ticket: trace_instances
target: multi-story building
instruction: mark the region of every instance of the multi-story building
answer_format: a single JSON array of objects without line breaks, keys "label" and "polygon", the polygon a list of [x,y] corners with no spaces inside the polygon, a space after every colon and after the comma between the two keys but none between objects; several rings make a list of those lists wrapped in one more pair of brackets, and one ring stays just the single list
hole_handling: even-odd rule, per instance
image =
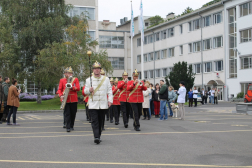
[{"label": "multi-story building", "polygon": [[226,90],[228,94],[228,97],[236,97],[237,93],[242,92],[246,93],[248,83],[252,83],[252,76],[251,78],[252,70],[252,42],[251,38],[252,28],[252,0],[230,0],[224,2],[225,38],[226,43],[225,44],[225,53],[226,57],[225,58],[226,66],[225,68],[227,85]]}]

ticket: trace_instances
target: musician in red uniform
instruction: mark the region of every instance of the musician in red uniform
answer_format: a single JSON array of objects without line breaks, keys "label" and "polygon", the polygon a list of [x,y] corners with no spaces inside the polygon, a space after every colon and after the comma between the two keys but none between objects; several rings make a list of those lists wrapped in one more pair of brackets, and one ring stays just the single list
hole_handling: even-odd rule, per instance
[{"label": "musician in red uniform", "polygon": [[[67,99],[66,106],[65,104],[66,120],[66,124],[67,132],[73,131],[74,129],[74,124],[77,111],[77,107],[78,99],[77,92],[80,91],[80,87],[78,78],[74,77],[73,77],[71,82],[72,86],[70,89]],[[64,99],[64,92],[66,88],[66,85],[62,85],[64,86],[58,91],[59,95],[62,100]],[[67,70],[67,78],[71,77],[73,75],[73,71],[71,67],[70,66]]]},{"label": "musician in red uniform", "polygon": [[121,110],[123,113],[123,117],[124,127],[127,128],[128,128],[129,116],[131,108],[131,107],[127,100],[130,92],[128,91],[127,90],[128,77],[128,73],[126,71],[122,74],[123,80],[121,81],[119,81],[117,86],[120,91],[119,98],[119,99],[121,106]]},{"label": "musician in red uniform", "polygon": [[[64,78],[61,78],[59,82],[59,85],[58,90],[56,94],[60,95],[59,94],[59,90],[63,88],[64,84],[65,86],[67,82],[67,67],[64,71]],[[64,108],[63,115],[63,128],[66,128],[66,123],[65,114],[65,110]],[[60,99],[61,101],[62,103],[62,99]]]},{"label": "musician in red uniform", "polygon": [[130,91],[128,99],[128,101],[131,105],[133,112],[133,116],[134,120],[133,125],[135,130],[137,131],[141,131],[140,128],[140,124],[139,120],[142,112],[142,103],[144,102],[143,91],[147,90],[147,88],[144,84],[144,82],[137,79],[139,75],[136,69],[134,73],[133,71],[133,80],[129,81],[127,85],[127,90]]},{"label": "musician in red uniform", "polygon": [[[107,116],[107,120],[108,122],[110,118],[110,123],[113,123],[113,119],[114,115],[113,114],[113,110],[112,105],[108,110]],[[113,89],[114,84],[114,80],[111,76],[110,81],[111,86]]]},{"label": "musician in red uniform", "polygon": [[82,92],[83,97],[84,95],[84,99],[83,99],[86,109],[86,120],[90,122],[88,123],[91,123],[91,119],[90,115],[88,111],[88,102],[89,96],[84,93],[85,87],[84,85]]},{"label": "musician in red uniform", "polygon": [[120,91],[117,86],[118,84],[118,79],[117,77],[114,81],[114,86],[112,87],[113,95],[113,101],[112,110],[114,113],[115,121],[115,125],[118,125],[119,124],[120,108],[120,104],[119,97]]}]

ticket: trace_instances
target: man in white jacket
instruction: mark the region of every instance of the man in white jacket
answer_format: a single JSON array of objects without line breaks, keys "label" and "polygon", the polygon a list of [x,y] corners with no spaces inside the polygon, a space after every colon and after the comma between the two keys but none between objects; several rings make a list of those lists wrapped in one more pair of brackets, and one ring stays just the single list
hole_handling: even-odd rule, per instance
[{"label": "man in white jacket", "polygon": [[111,106],[113,102],[113,98],[112,89],[109,78],[100,74],[101,70],[101,65],[100,63],[96,61],[92,66],[94,75],[91,77],[91,81],[90,82],[90,78],[86,79],[86,83],[84,91],[86,95],[90,95],[89,98],[88,105],[89,103],[89,112],[91,116],[92,120],[92,126],[94,137],[94,143],[98,144],[101,142],[100,138],[102,130],[102,125],[104,121],[105,115],[105,114],[110,106]]},{"label": "man in white jacket", "polygon": [[177,93],[178,95],[177,104],[178,102],[180,117],[181,115],[181,120],[184,120],[185,112],[184,106],[186,94],[186,91],[185,84],[182,80],[179,85],[180,85],[180,87]]}]

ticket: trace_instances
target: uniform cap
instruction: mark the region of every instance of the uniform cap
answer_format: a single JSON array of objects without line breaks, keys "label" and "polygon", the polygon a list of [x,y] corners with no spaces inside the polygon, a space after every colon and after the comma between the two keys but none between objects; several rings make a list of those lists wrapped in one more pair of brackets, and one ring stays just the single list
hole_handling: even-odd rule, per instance
[{"label": "uniform cap", "polygon": [[139,76],[139,74],[136,68],[134,72],[133,71],[133,76]]},{"label": "uniform cap", "polygon": [[92,66],[93,69],[98,68],[102,69],[101,68],[101,64],[100,63],[96,61]]}]

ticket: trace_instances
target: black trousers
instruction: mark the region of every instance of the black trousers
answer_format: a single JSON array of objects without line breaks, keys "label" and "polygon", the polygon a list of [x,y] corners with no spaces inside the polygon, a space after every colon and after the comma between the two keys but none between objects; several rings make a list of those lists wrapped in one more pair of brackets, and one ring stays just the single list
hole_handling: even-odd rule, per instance
[{"label": "black trousers", "polygon": [[109,109],[108,114],[109,112],[109,116],[111,122],[112,121],[114,116],[113,109],[112,105]]},{"label": "black trousers", "polygon": [[217,97],[214,97],[214,104],[218,104],[218,100]]},{"label": "black trousers", "polygon": [[[3,115],[4,114],[0,112],[0,120],[2,120]],[[0,106],[0,110],[1,112],[2,105],[1,103]]]},{"label": "black trousers", "polygon": [[126,102],[120,102],[121,104],[121,110],[123,113],[123,119],[124,125],[128,124],[129,120],[130,110],[131,112],[131,107],[130,103]]},{"label": "black trousers", "polygon": [[2,121],[6,121],[6,119],[10,110],[10,106],[7,105],[7,102],[8,101],[4,102],[4,109],[3,116],[4,117],[0,118]]},{"label": "black trousers", "polygon": [[120,109],[120,105],[112,105],[112,111],[114,112],[115,122],[119,123]]},{"label": "black trousers", "polygon": [[205,104],[207,104],[207,100],[208,96],[205,96],[205,100],[204,98],[205,102]]},{"label": "black trousers", "polygon": [[68,129],[72,128],[74,127],[75,117],[76,119],[77,107],[77,102],[73,103],[66,103],[65,110],[66,127]]},{"label": "black trousers", "polygon": [[12,106],[11,105],[11,109],[9,113],[8,114],[7,123],[10,123],[10,119],[12,114],[13,114],[12,119],[13,117],[13,123],[16,123],[16,115],[18,107]]},{"label": "black trousers", "polygon": [[142,111],[142,103],[130,103],[132,108],[133,113],[133,117],[134,121],[133,124],[134,128],[139,127],[140,127],[140,122],[139,121]]},{"label": "black trousers", "polygon": [[63,125],[66,125],[66,116],[65,118],[66,114],[66,107],[63,112]]},{"label": "black trousers", "polygon": [[149,110],[149,108],[143,108],[144,118],[148,117],[148,119],[150,119]]},{"label": "black trousers", "polygon": [[197,107],[197,98],[194,98],[194,106]]},{"label": "black trousers", "polygon": [[86,119],[89,120],[90,120],[90,116],[88,112],[88,108],[87,103],[83,103],[85,104],[86,114]]},{"label": "black trousers", "polygon": [[105,114],[107,111],[107,109],[89,109],[89,113],[92,119],[92,128],[93,130],[94,138],[100,138],[102,132],[102,128],[104,125]]},{"label": "black trousers", "polygon": [[192,107],[193,105],[193,98],[189,98],[189,107]]},{"label": "black trousers", "polygon": [[[102,123],[102,130],[104,128],[105,122],[105,118],[106,114],[110,113],[109,112],[109,109],[104,109],[105,112],[104,113]],[[92,118],[92,115],[91,116]],[[93,123],[93,122],[92,121],[92,123]]]}]

